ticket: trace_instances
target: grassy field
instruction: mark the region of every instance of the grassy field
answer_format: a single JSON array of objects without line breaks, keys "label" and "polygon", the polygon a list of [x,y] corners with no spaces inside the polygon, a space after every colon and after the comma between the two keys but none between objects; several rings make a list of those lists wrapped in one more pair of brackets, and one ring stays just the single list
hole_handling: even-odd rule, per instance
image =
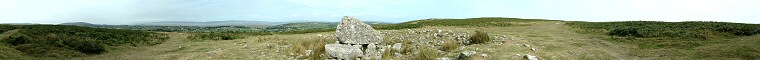
[{"label": "grassy field", "polygon": [[624,43],[638,45],[634,47],[628,47],[632,56],[653,58],[654,57],[678,59],[682,59],[686,58],[693,59],[759,59],[760,53],[760,45],[756,44],[760,41],[756,36],[760,31],[760,24],[746,24],[738,23],[716,22],[666,22],[644,21],[627,21],[623,22],[572,22],[567,25],[578,28],[577,32],[586,34],[605,35],[609,35],[600,38],[610,42]]},{"label": "grassy field", "polygon": [[[403,44],[403,50],[389,50],[383,53],[383,59],[408,60],[412,59],[421,60],[437,58],[455,58],[460,52],[471,51],[477,52],[475,55],[466,59],[483,60],[519,60],[526,59],[525,54],[538,56],[540,60],[617,60],[621,59],[630,60],[698,60],[704,59],[711,60],[747,60],[758,59],[760,52],[760,35],[757,35],[758,24],[749,24],[714,22],[656,22],[642,21],[620,22],[583,22],[548,20],[532,19],[499,18],[472,18],[468,19],[429,19],[406,22],[398,24],[392,24],[372,25],[384,35],[384,42],[379,45],[388,46],[398,43]],[[324,44],[331,44],[336,42],[334,29],[319,29],[317,30],[298,30],[281,32],[259,33],[195,33],[173,32],[161,32],[157,34],[164,34],[169,38],[160,44],[140,46],[108,46],[106,53],[94,54],[78,57],[69,57],[63,59],[108,60],[186,60],[190,59],[195,60],[289,60],[304,59],[317,60],[326,58],[324,51]],[[0,59],[5,59],[16,57],[34,58],[34,56],[20,53],[27,53],[18,50],[11,44],[0,45],[1,52]],[[479,40],[472,44],[467,44],[463,41],[469,39]],[[9,34],[5,33],[0,35],[0,39]],[[21,29],[11,33],[22,33]],[[491,41],[482,40],[486,38]],[[393,53],[400,52],[400,54]]]}]

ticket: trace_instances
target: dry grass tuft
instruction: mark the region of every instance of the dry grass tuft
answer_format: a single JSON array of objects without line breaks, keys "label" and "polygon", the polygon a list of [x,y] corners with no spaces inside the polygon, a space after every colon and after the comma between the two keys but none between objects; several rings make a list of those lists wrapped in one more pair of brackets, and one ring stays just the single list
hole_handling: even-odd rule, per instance
[{"label": "dry grass tuft", "polygon": [[[325,53],[326,53],[325,49],[326,41],[328,40],[327,38],[319,37],[311,37],[309,38],[314,40],[298,40],[290,47],[289,52],[294,54],[295,56],[299,56],[299,58],[307,58],[313,60],[326,59],[326,57]],[[311,52],[307,52],[307,50],[311,50]]]},{"label": "dry grass tuft", "polygon": [[490,36],[489,37],[488,33],[481,31],[476,31],[476,32],[475,34],[471,36],[470,40],[473,40],[469,42],[472,44],[477,44],[489,42],[491,41]]},{"label": "dry grass tuft", "polygon": [[414,54],[413,60],[436,60],[434,59],[442,56],[438,53],[437,52],[435,49],[432,49],[428,47],[423,47],[418,50],[420,50],[415,56]]},{"label": "dry grass tuft", "polygon": [[440,49],[440,50],[444,51],[449,52],[460,47],[460,43],[456,41],[453,40],[449,40],[445,42]]}]

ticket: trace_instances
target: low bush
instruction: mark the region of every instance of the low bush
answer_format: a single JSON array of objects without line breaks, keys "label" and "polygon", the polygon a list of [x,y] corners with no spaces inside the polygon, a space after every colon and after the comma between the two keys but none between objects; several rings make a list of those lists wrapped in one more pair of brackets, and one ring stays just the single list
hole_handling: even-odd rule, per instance
[{"label": "low bush", "polygon": [[271,33],[263,32],[248,32],[232,33],[218,32],[215,32],[211,33],[190,33],[193,34],[187,37],[187,38],[192,40],[189,41],[198,41],[215,40],[232,40],[236,39],[245,38],[245,36],[252,36],[267,35],[271,35]]},{"label": "low bush", "polygon": [[8,25],[0,24],[0,33],[10,30],[16,29],[16,27],[11,25]]},{"label": "low bush", "polygon": [[6,39],[1,41],[10,45],[16,47],[15,49],[31,55],[39,56],[56,57],[73,57],[89,54],[98,54],[106,52],[109,46],[134,45],[132,46],[141,45],[152,45],[159,44],[164,41],[165,37],[160,36],[160,34],[150,32],[130,30],[106,29],[98,28],[94,28],[74,26],[52,25],[17,25],[18,32]]},{"label": "low bush", "polygon": [[622,36],[635,36],[639,37],[643,36],[639,31],[637,28],[629,27],[623,27],[621,28],[615,28],[609,32],[609,35]]}]

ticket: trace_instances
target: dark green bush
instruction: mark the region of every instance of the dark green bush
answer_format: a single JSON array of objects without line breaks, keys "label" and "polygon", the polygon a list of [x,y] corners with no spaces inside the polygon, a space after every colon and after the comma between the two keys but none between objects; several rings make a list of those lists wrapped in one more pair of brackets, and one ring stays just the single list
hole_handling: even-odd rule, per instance
[{"label": "dark green bush", "polygon": [[470,41],[471,39],[470,44],[476,44],[490,42],[491,40],[489,35],[488,34],[488,33],[481,31],[476,31],[476,33],[469,38]]},{"label": "dark green bush", "polygon": [[383,30],[392,30],[405,29],[409,29],[422,27],[420,25],[416,24],[387,24],[385,25],[374,25],[373,27],[374,29]]},{"label": "dark green bush", "polygon": [[10,30],[16,29],[16,27],[11,25],[8,25],[0,24],[0,33]]},{"label": "dark green bush", "polygon": [[[755,35],[760,33],[760,25],[756,24],[729,23],[725,22],[702,22],[698,21],[686,22],[670,22],[648,21],[625,21],[621,22],[568,22],[567,25],[577,28],[586,29],[604,29],[609,30],[608,35],[621,36],[651,37],[662,37],[685,38],[709,38],[705,36],[728,36],[719,34],[721,33],[729,34],[735,36],[746,36]],[[712,34],[717,32],[718,34]]]},{"label": "dark green bush", "polygon": [[164,41],[165,37],[161,37],[160,34],[145,31],[127,30],[110,29],[94,28],[74,26],[52,25],[17,25],[17,29],[20,29],[17,33],[2,41],[2,43],[6,43],[16,47],[15,49],[31,55],[39,56],[56,57],[66,57],[79,56],[89,54],[98,54],[106,52],[106,48],[110,46],[133,45],[152,45],[159,44]]},{"label": "dark green bush", "polygon": [[98,41],[94,40],[90,40],[84,39],[86,40],[70,41],[66,41],[65,44],[66,45],[70,47],[71,49],[76,50],[83,53],[92,54],[99,54],[106,51],[104,46],[100,44],[102,44],[102,43]]},{"label": "dark green bush", "polygon": [[609,35],[622,36],[634,36],[639,37],[643,36],[638,30],[638,28],[628,27],[625,27],[621,28],[616,28],[610,31],[609,34]]},{"label": "dark green bush", "polygon": [[313,29],[299,30],[295,30],[280,32],[276,32],[279,34],[298,34],[309,33],[324,32],[334,31],[337,29],[335,28],[320,28],[318,29]]}]

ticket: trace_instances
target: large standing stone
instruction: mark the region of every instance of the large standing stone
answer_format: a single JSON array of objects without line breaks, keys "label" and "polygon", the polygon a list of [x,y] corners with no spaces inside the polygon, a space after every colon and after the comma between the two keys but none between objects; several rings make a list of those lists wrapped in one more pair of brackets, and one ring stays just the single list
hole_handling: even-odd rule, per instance
[{"label": "large standing stone", "polygon": [[353,59],[357,57],[361,57],[359,56],[363,54],[363,51],[362,53],[361,48],[352,46],[351,45],[335,44],[327,44],[325,47],[326,53],[327,51],[328,56],[333,57],[340,59]]},{"label": "large standing stone", "polygon": [[348,16],[344,16],[342,20],[338,26],[337,27],[336,34],[337,38],[341,43],[354,44],[368,44],[373,43],[377,44],[383,41],[383,37],[382,36],[379,32],[375,30],[369,25],[362,22],[357,19]]}]

